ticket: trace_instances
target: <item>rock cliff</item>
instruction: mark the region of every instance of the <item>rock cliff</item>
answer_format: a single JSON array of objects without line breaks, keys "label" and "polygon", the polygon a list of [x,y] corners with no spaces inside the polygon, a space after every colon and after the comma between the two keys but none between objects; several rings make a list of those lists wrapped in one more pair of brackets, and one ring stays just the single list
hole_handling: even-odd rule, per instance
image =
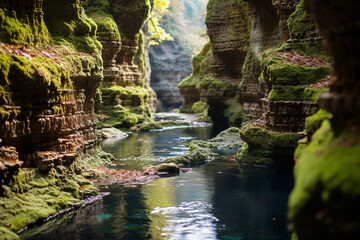
[{"label": "rock cliff", "polygon": [[359,187],[360,180],[359,175],[360,169],[358,158],[360,149],[359,140],[359,80],[358,76],[359,54],[353,54],[358,52],[359,26],[360,19],[359,15],[360,5],[358,1],[327,1],[317,0],[315,1],[306,1],[313,10],[321,32],[325,39],[329,52],[334,59],[332,73],[334,75],[329,83],[329,93],[323,95],[319,101],[321,107],[325,108],[328,112],[324,110],[306,120],[307,138],[302,142],[309,143],[300,145],[297,151],[297,162],[295,166],[295,186],[290,196],[288,215],[294,231],[294,238],[301,239],[355,239],[359,237],[360,233],[359,205],[356,203],[360,200]]},{"label": "rock cliff", "polygon": [[[87,16],[80,0],[61,1],[51,0],[34,0],[16,1],[0,0],[0,7],[0,175],[0,232],[16,231],[39,220],[44,219],[62,209],[79,205],[82,198],[96,193],[96,190],[86,177],[85,167],[103,165],[110,162],[111,155],[102,152],[95,146],[99,138],[97,133],[98,115],[102,104],[106,105],[103,114],[105,120],[102,124],[126,126],[136,123],[150,115],[154,94],[145,82],[146,70],[146,60],[145,39],[140,30],[150,10],[150,1],[90,1],[93,8],[88,10],[93,19]],[[97,88],[102,85],[103,93]],[[107,109],[110,116],[105,116]]]},{"label": "rock cliff", "polygon": [[[274,164],[274,156],[284,162],[292,162],[293,153],[297,145],[296,140],[300,137],[295,134],[291,134],[283,141],[274,141],[266,137],[268,131],[275,132],[291,132],[295,133],[303,130],[305,126],[305,118],[315,113],[318,109],[317,100],[320,95],[328,91],[326,87],[329,80],[330,68],[330,58],[325,54],[321,42],[321,37],[315,27],[314,16],[303,1],[217,1],[209,1],[206,22],[211,45],[206,46],[201,53],[193,58],[193,74],[179,84],[180,91],[186,99],[181,110],[193,112],[204,111],[203,116],[209,116],[216,127],[240,126],[244,122],[257,120],[254,125],[254,131],[249,127],[243,131],[244,137],[248,140],[238,154],[238,160],[242,162],[251,163],[250,159],[260,158],[255,149],[263,149],[269,164]],[[264,128],[263,137],[264,143],[250,143],[254,138],[244,136],[253,133],[260,134],[257,128]],[[272,141],[271,149],[266,150],[260,146],[270,146],[268,141]],[[280,151],[282,143],[288,150]],[[284,156],[279,155],[283,151]],[[258,156],[253,158],[252,154]]]},{"label": "rock cliff", "polygon": [[159,45],[151,46],[149,53],[151,68],[151,86],[157,94],[157,110],[162,111],[180,107],[183,102],[183,98],[181,95],[177,86],[181,80],[187,77],[192,73],[190,53],[183,50],[175,40],[170,42],[163,42]]},{"label": "rock cliff", "polygon": [[164,18],[162,22],[163,28],[173,36],[174,41],[167,41],[159,43],[159,45],[152,45],[149,52],[151,68],[151,86],[157,94],[157,110],[161,111],[179,108],[183,102],[183,98],[180,93],[178,86],[181,80],[187,77],[192,73],[191,64],[191,57],[196,49],[197,51],[207,41],[206,38],[201,36],[206,31],[205,26],[205,21],[204,17],[206,10],[206,4],[204,0],[174,0],[170,2],[169,11]]},{"label": "rock cliff", "polygon": [[91,19],[87,18],[79,0],[74,0],[61,3],[54,1],[26,0],[28,1],[0,1],[1,22],[0,31],[1,50],[0,58],[1,71],[0,78],[1,85],[0,114],[0,195],[1,199],[0,210],[0,224],[14,230],[18,230],[40,219],[45,218],[59,210],[80,202],[80,198],[96,192],[88,180],[81,176],[83,149],[94,144],[97,139],[96,127],[98,120],[95,110],[96,90],[102,80],[102,70],[101,45],[95,38],[97,26]]},{"label": "rock cliff", "polygon": [[97,34],[99,40],[103,46],[102,56],[104,60],[104,81],[101,87],[101,99],[103,107],[101,111],[99,127],[130,127],[149,119],[154,109],[155,93],[149,86],[149,79],[147,79],[147,70],[148,66],[146,45],[147,45],[144,34],[141,29],[150,12],[151,7],[148,1],[140,0],[136,2],[132,1],[107,1],[89,0],[85,5],[88,14],[99,26],[99,30]]}]

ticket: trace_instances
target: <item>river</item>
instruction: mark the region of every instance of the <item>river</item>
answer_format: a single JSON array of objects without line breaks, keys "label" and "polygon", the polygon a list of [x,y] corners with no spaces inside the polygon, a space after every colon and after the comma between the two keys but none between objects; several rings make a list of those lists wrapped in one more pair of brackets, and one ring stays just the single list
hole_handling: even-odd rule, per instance
[{"label": "river", "polygon": [[[222,153],[219,157],[208,163],[192,167],[191,171],[174,176],[165,176],[145,184],[130,186],[115,184],[100,187],[100,191],[111,193],[101,200],[82,209],[67,213],[45,223],[30,228],[20,235],[21,239],[51,240],[56,239],[107,239],[111,240],[120,239],[136,240],[147,239],[160,240],[165,239],[178,240],[182,239],[191,240],[213,240],[217,239],[226,240],[275,240],[290,239],[290,234],[287,229],[286,213],[288,196],[293,186],[293,181],[291,171],[274,168],[257,168],[250,166],[239,166],[230,156],[234,155],[234,151],[229,150]],[[179,155],[187,152],[186,143],[194,139],[207,140],[215,135],[210,126],[200,126],[132,134],[127,138],[121,140],[111,139],[103,142],[103,149],[116,157],[118,166],[125,169],[138,169],[147,164],[157,164],[165,161],[166,157]]]}]

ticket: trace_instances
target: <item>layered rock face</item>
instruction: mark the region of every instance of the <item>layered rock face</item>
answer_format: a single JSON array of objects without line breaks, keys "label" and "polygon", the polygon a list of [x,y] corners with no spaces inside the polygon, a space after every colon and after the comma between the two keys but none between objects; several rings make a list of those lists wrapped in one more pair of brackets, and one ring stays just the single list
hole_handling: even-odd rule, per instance
[{"label": "layered rock face", "polygon": [[[305,118],[315,113],[318,109],[317,101],[320,95],[329,91],[326,87],[330,70],[330,63],[325,58],[320,58],[313,55],[319,55],[324,54],[320,40],[321,38],[315,30],[314,16],[302,0],[297,6],[295,12],[288,18],[289,40],[278,48],[270,48],[261,53],[260,62],[261,74],[257,80],[261,90],[265,93],[265,97],[260,99],[262,116],[256,122],[253,126],[248,126],[246,131],[243,131],[242,136],[247,138],[246,143],[239,151],[237,157],[240,162],[245,162],[249,163],[249,159],[253,159],[254,164],[271,164],[279,162],[279,159],[286,164],[292,162],[293,156],[299,137],[296,133],[304,130],[305,126]],[[281,132],[290,132],[282,137],[287,141],[275,141],[270,138],[266,138],[245,137],[248,135],[253,133],[266,135],[270,129],[275,135]],[[247,89],[247,81],[242,82],[242,89]],[[244,101],[244,109],[246,106],[246,98]],[[258,130],[258,127],[265,129],[262,131]],[[263,140],[261,144],[258,143],[261,138]],[[278,2],[274,5],[279,8]],[[290,146],[287,142],[291,142]],[[288,147],[286,150],[282,148]]]},{"label": "layered rock face", "polygon": [[308,128],[319,128],[311,137],[311,142],[299,149],[300,153],[295,168],[295,186],[290,196],[289,207],[289,216],[294,232],[294,238],[301,239],[357,239],[360,235],[359,203],[360,169],[358,158],[360,150],[359,119],[359,54],[359,39],[360,5],[358,1],[328,1],[316,0],[307,1],[314,11],[320,29],[326,41],[329,52],[334,58],[333,69],[335,76],[329,84],[330,92],[320,97],[320,105],[332,113],[326,118],[318,118],[316,127],[312,127],[316,115],[307,120]]},{"label": "layered rock face", "polygon": [[80,199],[90,194],[94,194],[97,190],[82,175],[84,167],[84,148],[95,144],[97,139],[96,127],[98,120],[95,109],[96,101],[96,90],[102,80],[101,44],[95,39],[97,25],[86,16],[79,0],[61,2],[53,0],[42,1],[30,0],[26,1],[0,1],[0,39],[1,43],[0,50],[0,173],[0,228],[6,227],[16,231],[40,219],[45,218],[68,206],[81,203]]},{"label": "layered rock face", "polygon": [[121,48],[116,57],[116,64],[120,71],[119,78],[116,79],[116,85],[123,86],[132,84],[136,85],[140,85],[145,81],[142,78],[142,74],[134,63],[134,59],[139,49],[139,32],[150,12],[150,5],[148,1],[143,0],[139,0],[135,2],[131,0],[125,1],[112,1],[109,10],[118,26],[121,37]]},{"label": "layered rock face", "polygon": [[151,46],[149,54],[151,67],[151,86],[156,93],[158,98],[157,107],[158,110],[168,110],[180,107],[183,102],[183,99],[177,86],[181,80],[187,77],[192,73],[191,62],[191,56],[181,48],[177,42],[172,41],[170,42],[163,42],[159,45]]},{"label": "layered rock face", "polygon": [[251,1],[254,7],[254,14],[249,47],[247,53],[243,67],[243,79],[239,86],[240,92],[240,100],[243,106],[244,116],[250,119],[257,119],[261,117],[263,113],[262,102],[259,100],[265,96],[265,87],[264,82],[258,80],[261,73],[261,54],[263,49],[273,47],[277,45],[281,42],[280,35],[281,34],[278,27],[279,22],[279,18],[276,13],[276,11],[270,1],[263,0],[265,1]]},{"label": "layered rock face", "polygon": [[272,0],[273,5],[277,8],[277,13],[280,19],[279,23],[279,27],[282,29],[282,33],[283,41],[286,42],[290,37],[288,25],[288,21],[289,17],[295,10],[296,6],[300,1],[301,0]]},{"label": "layered rock face", "polygon": [[[2,109],[0,134],[4,148],[9,147],[5,152],[19,152],[20,159],[24,161],[24,166],[36,166],[45,171],[64,161],[72,160],[76,157],[75,150],[84,146],[95,142],[96,138],[95,130],[97,122],[97,116],[94,110],[95,91],[100,84],[102,77],[102,68],[99,50],[96,46],[89,46],[89,52],[82,55],[77,55],[74,49],[59,48],[59,52],[53,52],[52,49],[39,51],[3,44],[2,61],[2,83],[3,95],[1,109]],[[46,44],[50,39],[45,39],[49,34],[42,17],[45,13],[45,18],[55,25],[52,18],[47,18],[51,13],[54,2],[48,1],[44,6],[44,13],[41,5],[42,1],[28,2],[29,7],[26,11],[28,15],[12,15],[15,21],[22,22],[25,17],[37,16],[31,27],[38,30],[39,23],[43,28],[43,41],[33,41],[39,44]],[[85,33],[95,32],[96,27],[92,30],[88,20],[79,18],[82,9],[79,0],[64,6],[75,14],[59,18],[59,24],[65,23],[65,19],[75,21],[77,25],[73,33],[77,36],[68,41],[85,39]],[[50,33],[54,36],[59,33],[60,27],[53,29],[53,25],[49,24]],[[18,158],[7,157],[2,160],[5,167],[9,161],[18,161]],[[23,6],[13,2],[8,7],[16,11]],[[15,43],[16,40],[1,38],[3,42]],[[59,16],[64,16],[65,12],[58,11]],[[81,27],[87,27],[87,32],[80,32],[85,30]],[[13,157],[17,154],[5,154]],[[75,53],[64,53],[69,50]],[[97,40],[91,39],[95,45]],[[5,7],[2,11],[8,11]]]},{"label": "layered rock face", "polygon": [[[212,54],[210,57],[210,73],[211,79],[207,77],[206,81],[202,81],[201,88],[205,90],[200,95],[209,106],[208,111],[208,115],[212,118],[215,127],[224,128],[230,125],[237,125],[241,123],[242,119],[242,110],[238,103],[234,109],[234,104],[238,102],[238,94],[237,84],[242,81],[242,69],[250,42],[250,37],[252,25],[253,10],[251,4],[245,1],[218,0],[214,0],[208,2],[207,11],[206,24],[208,29],[208,33],[212,46]],[[219,112],[219,109],[224,109],[224,112]]]},{"label": "layered rock face", "polygon": [[[261,49],[275,45],[281,41],[278,25],[278,17],[271,1],[210,1],[208,4],[208,12],[206,22],[212,47],[212,51],[206,56],[207,61],[202,61],[200,69],[209,69],[202,74],[196,73],[189,78],[184,80],[179,86],[182,93],[185,99],[184,109],[190,109],[189,104],[195,103],[190,98],[189,92],[195,93],[200,92],[198,97],[191,96],[192,99],[199,99],[209,105],[207,112],[212,119],[215,126],[219,124],[221,128],[231,125],[239,126],[246,118],[254,119],[259,118],[262,114],[262,107],[260,99],[264,97],[265,91],[264,83],[258,81],[261,71],[260,65]],[[193,64],[199,64],[197,59],[201,57],[201,53],[193,59]],[[206,63],[209,67],[204,67]]]},{"label": "layered rock face", "polygon": [[206,11],[206,3],[201,0],[174,0],[170,2],[168,12],[162,21],[163,28],[173,37],[174,41],[164,41],[159,43],[159,45],[152,45],[149,52],[151,68],[151,86],[157,94],[157,110],[162,111],[169,110],[180,107],[184,100],[179,90],[178,85],[182,79],[186,78],[192,73],[191,64],[191,56],[196,52],[207,42],[206,38],[202,36],[206,31],[204,15]]},{"label": "layered rock face", "polygon": [[104,81],[101,88],[103,108],[101,114],[99,127],[130,127],[149,118],[154,109],[155,94],[149,86],[149,80],[146,75],[147,69],[147,60],[146,39],[141,29],[150,11],[150,4],[144,0],[140,0],[136,2],[130,1],[103,1],[91,0],[86,3],[85,7],[89,14],[99,26],[99,30],[97,34],[98,38],[103,45],[102,56],[104,60]]},{"label": "layered rock face", "polygon": [[245,1],[218,0],[214,0],[208,2],[206,23],[208,30],[208,34],[213,47],[213,55],[210,64],[212,71],[212,77],[218,80],[235,82],[237,83],[241,81],[242,77],[242,68],[248,48],[252,24],[251,21],[252,15],[252,11],[249,3]]}]

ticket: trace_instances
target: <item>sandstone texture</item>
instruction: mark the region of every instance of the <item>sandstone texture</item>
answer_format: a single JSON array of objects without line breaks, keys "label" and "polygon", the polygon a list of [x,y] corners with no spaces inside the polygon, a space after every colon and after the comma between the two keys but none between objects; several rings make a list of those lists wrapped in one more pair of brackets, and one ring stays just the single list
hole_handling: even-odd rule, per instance
[{"label": "sandstone texture", "polygon": [[[145,38],[140,30],[150,11],[149,1],[87,1],[75,0],[63,1],[49,0],[45,1],[39,0],[11,1],[1,0],[0,5],[0,139],[0,224],[1,232],[12,237],[11,231],[15,231],[48,217],[65,208],[81,205],[81,199],[98,192],[89,180],[88,168],[111,164],[112,156],[101,151],[96,145],[101,136],[97,130],[100,110],[104,104],[101,120],[108,119],[108,126],[130,126],[150,116],[155,96],[146,81],[146,59]],[[86,16],[83,5],[90,10]],[[92,4],[92,9],[86,4]]]}]

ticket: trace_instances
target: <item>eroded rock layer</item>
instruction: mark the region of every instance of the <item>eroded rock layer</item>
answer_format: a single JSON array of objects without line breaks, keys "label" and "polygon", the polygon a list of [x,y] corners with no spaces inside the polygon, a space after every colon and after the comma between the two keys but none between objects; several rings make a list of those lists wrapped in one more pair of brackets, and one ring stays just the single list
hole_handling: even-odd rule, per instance
[{"label": "eroded rock layer", "polygon": [[206,23],[208,30],[208,35],[213,47],[213,55],[210,64],[212,71],[212,77],[219,80],[237,82],[241,81],[242,77],[242,68],[249,44],[251,29],[252,10],[249,2],[245,1],[219,0],[210,0],[207,7],[207,12]]},{"label": "eroded rock layer", "polygon": [[151,73],[151,86],[157,94],[158,101],[157,108],[159,110],[165,110],[180,107],[183,102],[183,98],[180,93],[179,88],[177,87],[181,80],[187,77],[192,73],[191,64],[191,57],[179,46],[177,42],[171,41],[173,42],[163,42],[159,45],[151,46],[149,54],[150,55]]},{"label": "eroded rock layer", "polygon": [[[67,16],[59,19],[59,24],[63,24],[63,20],[73,21],[78,26],[67,30],[73,30],[76,37],[67,38],[65,34],[63,41],[68,41],[69,44],[79,42],[87,39],[95,45],[82,47],[88,47],[88,53],[77,55],[75,46],[67,47],[60,45],[56,53],[52,47],[45,50],[37,50],[11,45],[19,40],[2,37],[2,47],[1,62],[3,71],[2,78],[2,89],[1,122],[0,135],[3,146],[15,147],[19,157],[24,162],[24,166],[35,166],[47,172],[55,164],[61,164],[62,159],[72,159],[76,157],[75,150],[84,146],[94,143],[96,139],[96,132],[97,116],[94,110],[96,89],[102,80],[102,66],[98,48],[96,44],[100,45],[93,37],[97,26],[89,19],[82,17],[82,8],[79,0],[64,5],[64,12],[58,11],[59,16],[65,16],[65,11],[71,10],[73,15],[67,12]],[[43,25],[43,36],[50,37],[44,22],[42,15],[51,22],[49,29],[53,36],[62,28],[53,29],[54,19],[48,18],[53,8],[53,2],[49,1],[44,6],[44,13],[41,7],[41,2],[36,1],[32,5],[33,12],[28,9],[26,15],[6,15],[8,21],[11,17],[16,21],[22,22],[24,18],[35,15],[40,17],[29,30],[37,29],[38,25]],[[20,7],[16,2],[12,2],[9,7],[17,12]],[[44,39],[36,44],[46,44],[48,40]],[[4,157],[3,162],[12,160]],[[87,26],[87,32],[81,28]],[[27,28],[26,22],[21,27]],[[7,9],[1,10],[9,14]],[[16,157],[13,161],[19,161]],[[1,26],[5,28],[5,23]],[[63,25],[65,30],[67,25]]]},{"label": "eroded rock layer", "polygon": [[[86,16],[80,0],[74,0],[63,2],[49,0],[45,1],[0,1],[0,42],[0,156],[0,227],[16,231],[41,219],[46,218],[60,210],[81,203],[81,198],[97,192],[88,180],[84,178],[84,149],[89,146],[94,146],[98,138],[96,130],[98,119],[95,107],[98,103],[96,95],[97,89],[102,80],[101,44],[95,38],[97,26],[91,19]],[[100,157],[92,164],[104,164]]]},{"label": "eroded rock layer", "polygon": [[283,41],[286,42],[290,37],[288,25],[288,21],[289,17],[295,10],[296,6],[299,2],[299,0],[272,0],[273,5],[277,8],[277,13],[280,19],[279,24],[279,26],[282,30]]},{"label": "eroded rock layer", "polygon": [[290,196],[288,215],[294,231],[294,238],[301,239],[357,239],[360,235],[360,219],[357,213],[360,211],[358,203],[360,199],[360,175],[359,154],[360,150],[359,91],[359,65],[360,61],[359,52],[359,41],[360,5],[358,1],[332,1],[316,0],[312,1],[306,1],[312,8],[316,16],[317,22],[324,37],[330,54],[334,57],[333,68],[333,74],[335,75],[329,83],[329,93],[324,95],[320,98],[320,105],[330,112],[324,115],[325,110],[307,119],[307,130],[311,132],[303,145],[298,148],[297,162],[295,168],[295,186]]},{"label": "eroded rock layer", "polygon": [[89,15],[99,25],[98,39],[103,44],[102,57],[104,61],[104,80],[101,89],[101,100],[103,107],[101,111],[99,127],[129,127],[142,122],[149,118],[154,109],[155,95],[153,91],[149,86],[149,80],[147,76],[147,43],[144,34],[141,29],[150,11],[150,6],[149,2],[144,0],[132,1],[106,1],[90,0],[84,5]]}]

